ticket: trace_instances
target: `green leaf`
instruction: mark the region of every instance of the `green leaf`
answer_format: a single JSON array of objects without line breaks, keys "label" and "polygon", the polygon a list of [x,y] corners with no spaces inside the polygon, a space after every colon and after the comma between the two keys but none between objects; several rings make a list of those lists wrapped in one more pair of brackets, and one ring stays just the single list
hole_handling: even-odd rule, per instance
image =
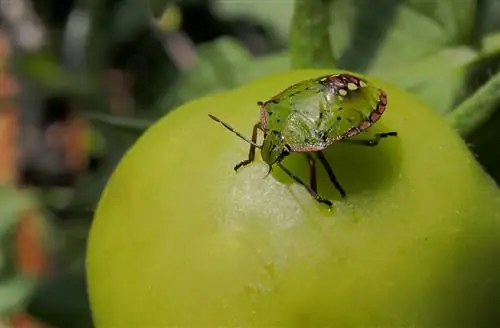
[{"label": "green leaf", "polygon": [[333,2],[331,12],[330,36],[334,46],[333,50],[338,60],[339,67],[367,73],[397,84],[415,93],[429,105],[443,113],[449,111],[461,96],[461,91],[470,66],[482,60],[481,51],[476,49],[475,29],[476,19],[476,0],[462,0],[458,6],[454,0],[421,1],[417,0],[385,0],[379,1],[357,0],[339,0]]},{"label": "green leaf", "polygon": [[234,0],[215,0],[213,6],[215,13],[220,16],[227,18],[251,17],[260,21],[270,29],[280,38],[284,40],[288,39],[291,22],[290,20],[292,16],[294,8],[294,1],[256,1],[252,0],[248,1]]},{"label": "green leaf", "polygon": [[476,157],[491,176],[496,180],[499,185],[500,179],[500,166],[497,164],[500,163],[500,152],[496,151],[498,148],[498,135],[500,123],[500,112],[498,109],[481,127],[466,137],[468,141],[472,143],[472,149]]},{"label": "green leaf", "polygon": [[52,55],[44,52],[35,52],[33,53],[25,53],[16,58],[15,60],[20,73],[48,92],[59,94],[87,95],[95,91],[94,82],[89,75],[77,74],[61,66]]},{"label": "green leaf", "polygon": [[[0,186],[0,240],[10,237],[11,233],[18,221],[24,208],[30,203],[29,199],[23,194],[12,187],[3,185],[4,186]],[[1,270],[1,264],[0,267]]]},{"label": "green leaf", "polygon": [[13,242],[13,234],[23,211],[30,202],[29,198],[24,194],[9,186],[0,186],[0,316],[5,316],[11,313],[23,305],[32,292],[35,285],[35,281],[20,274],[15,267],[14,261]]},{"label": "green leaf", "polygon": [[186,71],[178,82],[173,88],[169,90],[160,106],[162,112],[190,100],[212,93],[228,90],[262,76],[273,73],[288,70],[290,66],[290,60],[287,54],[278,54],[262,57],[255,58],[238,42],[231,38],[220,38],[214,42],[199,46],[197,50],[197,61],[194,67]]},{"label": "green leaf", "polygon": [[88,301],[86,280],[82,270],[78,273],[66,273],[60,274],[57,278],[44,281],[38,289],[28,305],[28,312],[35,317],[55,327],[64,327],[85,328],[92,327],[91,315]]},{"label": "green leaf", "polygon": [[27,277],[19,275],[16,275],[0,281],[0,316],[4,317],[9,315],[17,311],[23,307],[27,300],[34,290],[36,283],[36,281],[32,278]]},{"label": "green leaf", "polygon": [[147,1],[124,0],[118,3],[114,12],[113,22],[111,29],[112,38],[114,42],[122,42],[133,38],[139,30],[148,26],[149,18],[149,10]]},{"label": "green leaf", "polygon": [[500,0],[483,0],[478,2],[481,6],[480,11],[482,19],[479,22],[479,28],[482,34],[494,32],[500,30],[500,21],[498,18],[500,14]]}]

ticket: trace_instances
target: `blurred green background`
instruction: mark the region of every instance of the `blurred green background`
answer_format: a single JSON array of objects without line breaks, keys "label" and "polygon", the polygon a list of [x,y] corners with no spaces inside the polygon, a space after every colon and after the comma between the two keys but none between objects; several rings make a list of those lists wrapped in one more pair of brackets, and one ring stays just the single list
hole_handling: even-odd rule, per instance
[{"label": "blurred green background", "polygon": [[0,113],[0,274],[0,312],[6,327],[92,327],[85,285],[85,250],[87,234],[100,193],[114,167],[125,151],[150,124],[173,108],[191,99],[236,87],[263,75],[300,67],[336,67],[370,74],[412,92],[446,118],[466,140],[481,163],[496,181],[500,181],[500,114],[499,109],[500,87],[500,0],[176,0],[81,0],[2,0],[0,4],[1,15],[0,44],[2,109]]}]

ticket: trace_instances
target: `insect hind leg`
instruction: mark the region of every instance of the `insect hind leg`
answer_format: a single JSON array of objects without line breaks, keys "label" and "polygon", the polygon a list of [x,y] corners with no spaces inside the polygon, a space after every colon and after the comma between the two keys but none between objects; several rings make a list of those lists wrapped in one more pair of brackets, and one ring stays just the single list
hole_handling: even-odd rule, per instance
[{"label": "insect hind leg", "polygon": [[358,139],[343,139],[342,142],[358,145],[365,146],[373,147],[378,145],[382,139],[389,137],[394,137],[399,136],[397,132],[391,131],[393,132],[378,133],[374,136],[376,137],[372,139],[356,140]]},{"label": "insect hind leg", "polygon": [[339,192],[342,197],[345,198],[346,196],[346,192],[338,181],[334,173],[325,156],[321,151],[320,151],[316,153],[316,154],[318,158],[324,167],[327,173],[330,180],[335,187]]}]

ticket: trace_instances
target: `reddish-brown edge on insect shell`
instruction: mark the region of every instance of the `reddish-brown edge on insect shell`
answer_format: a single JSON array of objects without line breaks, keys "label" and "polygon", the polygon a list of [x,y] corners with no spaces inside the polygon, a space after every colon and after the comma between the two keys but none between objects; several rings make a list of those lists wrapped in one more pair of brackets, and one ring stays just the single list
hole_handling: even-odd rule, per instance
[{"label": "reddish-brown edge on insect shell", "polygon": [[262,130],[266,130],[267,128],[267,121],[266,102],[263,102],[259,103],[261,107],[260,112],[260,127]]},{"label": "reddish-brown edge on insect shell", "polygon": [[387,96],[386,92],[379,88],[379,100],[374,110],[370,114],[368,118],[363,121],[360,125],[353,127],[347,131],[343,134],[336,138],[336,140],[340,140],[352,137],[358,134],[367,129],[380,119],[380,118],[385,111],[387,106]]}]

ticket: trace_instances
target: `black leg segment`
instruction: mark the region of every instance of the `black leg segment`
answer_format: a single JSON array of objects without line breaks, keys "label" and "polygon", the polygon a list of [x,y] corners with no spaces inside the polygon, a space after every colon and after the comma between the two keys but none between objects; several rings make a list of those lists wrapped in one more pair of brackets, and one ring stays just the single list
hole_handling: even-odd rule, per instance
[{"label": "black leg segment", "polygon": [[388,132],[384,133],[380,133],[376,134],[374,139],[361,140],[351,139],[343,139],[342,142],[345,142],[358,145],[366,146],[370,146],[370,147],[378,145],[381,140],[382,139],[393,136],[395,137],[398,135],[397,132]]},{"label": "black leg segment", "polygon": [[342,197],[346,197],[346,193],[345,191],[338,181],[324,154],[320,151],[316,153],[316,154],[318,158],[324,167],[327,173],[330,180],[335,187],[339,192]]},{"label": "black leg segment", "polygon": [[315,192],[317,192],[317,186],[316,167],[316,163],[315,159],[310,153],[306,153],[306,156],[308,160],[309,166],[310,185],[311,189]]},{"label": "black leg segment", "polygon": [[288,175],[298,183],[304,187],[309,193],[309,194],[319,202],[327,205],[331,208],[334,204],[329,200],[321,196],[314,190],[309,186],[307,185],[295,175],[280,163],[279,163],[275,165],[277,165]]}]

